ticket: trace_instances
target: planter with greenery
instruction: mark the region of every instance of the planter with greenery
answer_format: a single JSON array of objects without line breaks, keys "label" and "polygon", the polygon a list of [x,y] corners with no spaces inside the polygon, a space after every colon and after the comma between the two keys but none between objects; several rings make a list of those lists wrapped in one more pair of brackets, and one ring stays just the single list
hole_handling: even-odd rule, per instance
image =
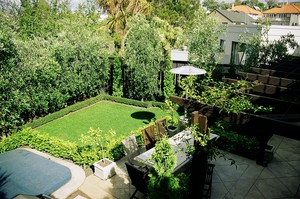
[{"label": "planter with greenery", "polygon": [[167,125],[167,129],[168,131],[171,135],[177,132],[178,126],[178,119],[179,118],[175,117],[175,114],[179,106],[179,105],[175,103],[168,99],[166,101],[165,99],[166,107],[167,107],[166,112],[170,115],[166,117],[168,122]]},{"label": "planter with greenery", "polygon": [[249,136],[240,134],[234,129],[230,123],[223,121],[217,121],[214,125],[209,128],[211,132],[212,132],[219,135],[220,136],[217,142],[216,143],[218,147],[219,148],[229,152],[232,153],[246,157],[251,159],[255,159],[257,155],[259,146],[259,140],[253,136]]},{"label": "planter with greenery", "polygon": [[151,158],[154,164],[153,169],[149,173],[150,178],[148,186],[148,197],[146,198],[152,199],[161,198],[170,199],[185,198],[187,190],[186,189],[187,187],[182,185],[179,178],[173,175],[172,172],[176,166],[176,157],[173,151],[173,149],[169,142],[169,140],[165,136],[156,143],[155,151],[152,155]]},{"label": "planter with greenery", "polygon": [[113,157],[110,153],[110,152],[114,147],[116,144],[115,134],[116,135],[115,131],[111,130],[110,131],[106,133],[102,132],[102,130],[98,129],[92,129],[92,128],[85,134],[81,135],[81,141],[86,144],[89,144],[90,148],[90,150],[94,151],[99,152],[101,159],[93,164],[94,168],[94,174],[98,177],[104,180],[105,180],[111,177],[116,174],[115,170],[116,164],[115,162],[109,159]]}]

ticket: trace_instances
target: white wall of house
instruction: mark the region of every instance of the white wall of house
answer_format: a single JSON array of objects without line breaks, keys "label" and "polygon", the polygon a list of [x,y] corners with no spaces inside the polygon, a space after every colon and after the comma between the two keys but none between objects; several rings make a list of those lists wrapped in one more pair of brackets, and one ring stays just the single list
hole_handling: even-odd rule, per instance
[{"label": "white wall of house", "polygon": [[[243,33],[244,36],[247,31],[249,33],[249,37],[254,34],[258,34],[261,30],[255,25],[242,25],[228,24],[227,30],[225,34],[219,37],[220,42],[222,39],[224,46],[223,51],[216,56],[219,57],[219,64],[230,64],[233,44],[235,42],[240,42],[240,37]],[[300,26],[291,26],[271,25],[268,33],[268,37],[269,41],[272,41],[280,39],[280,36],[290,33],[294,35],[297,42],[300,46]],[[174,61],[188,61],[188,52],[184,49],[176,49],[171,52],[171,59]],[[234,59],[236,63],[243,62],[243,57],[242,53],[238,53]],[[292,54],[295,52],[291,50],[289,53]],[[297,52],[300,51],[299,48]]]},{"label": "white wall of house", "polygon": [[[223,64],[230,64],[231,58],[232,48],[233,42],[240,42],[240,36],[244,33],[249,32],[250,34],[248,35],[260,33],[258,32],[262,31],[258,29],[256,25],[228,25],[227,31],[226,34],[219,37],[220,40],[224,40],[225,42],[224,52],[219,55],[221,56],[220,63]],[[280,36],[289,34],[290,33],[294,35],[297,42],[300,46],[300,26],[291,26],[271,25],[268,33],[268,37],[269,41],[272,41],[280,39]],[[242,54],[240,53],[234,58],[237,62],[241,61],[242,57],[238,57]],[[290,50],[290,54],[294,53],[294,51]]]},{"label": "white wall of house", "polygon": [[300,27],[298,26],[285,26],[275,25],[271,25],[268,33],[268,37],[270,41],[278,40],[282,35],[287,35],[289,33],[293,34],[295,37],[295,39],[298,43],[300,46]]},{"label": "white wall of house", "polygon": [[[240,38],[242,34],[246,38],[247,38],[245,33],[249,33],[248,36],[249,38],[251,34],[251,36],[260,32],[256,25],[240,25],[228,24],[227,30],[225,34],[219,37],[219,39],[225,41],[224,50],[221,54],[218,55],[222,58],[220,58],[220,63],[223,64],[229,64],[231,59],[232,48],[233,42],[240,42]],[[243,57],[235,57],[235,59],[240,59]]]},{"label": "white wall of house", "polygon": [[291,14],[290,24],[288,25],[293,26],[300,26],[300,15],[298,14]]},{"label": "white wall of house", "polygon": [[[268,37],[270,41],[272,41],[280,39],[280,36],[285,35],[287,35],[289,33],[293,34],[295,37],[296,42],[300,45],[300,26],[289,26],[271,25],[268,33]],[[292,54],[294,53],[294,50],[290,50],[289,53]]]}]

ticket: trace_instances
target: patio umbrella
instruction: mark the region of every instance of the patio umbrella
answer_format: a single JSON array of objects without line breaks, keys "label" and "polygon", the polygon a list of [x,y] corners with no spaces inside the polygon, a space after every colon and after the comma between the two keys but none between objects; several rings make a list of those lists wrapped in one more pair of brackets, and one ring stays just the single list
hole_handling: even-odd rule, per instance
[{"label": "patio umbrella", "polygon": [[[171,69],[170,72],[174,74],[183,75],[201,75],[206,73],[206,71],[202,69],[194,67],[195,66],[185,65],[187,66],[183,66],[176,68]],[[185,107],[185,116],[187,112],[186,108]],[[186,99],[188,99],[188,94],[186,94]]]},{"label": "patio umbrella", "polygon": [[174,74],[185,75],[201,75],[206,73],[206,71],[202,69],[198,68],[197,68],[193,66],[185,65],[187,66],[183,66],[176,68],[171,69],[170,72]]}]

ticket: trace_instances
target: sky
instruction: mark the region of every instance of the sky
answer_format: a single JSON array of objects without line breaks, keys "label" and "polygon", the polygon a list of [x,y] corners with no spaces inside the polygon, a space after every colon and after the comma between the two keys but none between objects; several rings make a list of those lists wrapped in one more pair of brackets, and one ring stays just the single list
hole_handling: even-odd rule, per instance
[{"label": "sky", "polygon": [[77,8],[77,7],[80,3],[84,3],[88,1],[85,0],[70,0],[71,9],[73,10]]}]

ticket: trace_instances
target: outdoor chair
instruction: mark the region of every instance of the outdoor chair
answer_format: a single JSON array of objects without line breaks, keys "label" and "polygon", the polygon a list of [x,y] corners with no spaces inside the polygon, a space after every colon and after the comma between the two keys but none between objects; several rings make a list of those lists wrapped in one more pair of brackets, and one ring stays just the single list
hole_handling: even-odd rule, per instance
[{"label": "outdoor chair", "polygon": [[122,140],[122,143],[126,157],[128,162],[137,167],[145,167],[145,165],[135,160],[134,161],[134,156],[135,157],[143,152],[144,152],[144,150],[138,146],[135,135],[132,135]]},{"label": "outdoor chair", "polygon": [[137,192],[138,191],[144,194],[145,196],[147,193],[147,188],[149,179],[148,174],[148,170],[144,169],[140,169],[135,167],[129,163],[127,162],[125,162],[126,168],[131,181],[131,183],[136,189],[130,198],[130,199],[134,198],[138,198],[135,195]]},{"label": "outdoor chair", "polygon": [[144,142],[146,149],[147,150],[148,150],[154,147],[157,139],[156,138],[155,132],[154,129],[154,125],[152,125],[147,127],[143,129],[142,128],[142,133]]},{"label": "outdoor chair", "polygon": [[136,136],[134,135],[132,135],[122,140],[122,144],[124,149],[125,155],[126,155],[130,154],[139,150],[138,143],[137,145]]},{"label": "outdoor chair", "polygon": [[213,170],[215,166],[214,164],[208,164],[207,167],[205,179],[204,183],[203,192],[203,198],[211,198],[211,192],[212,184],[212,180]]},{"label": "outdoor chair", "polygon": [[157,131],[158,133],[159,138],[161,138],[166,135],[167,135],[167,122],[166,118],[162,118],[160,119],[155,122]]}]

